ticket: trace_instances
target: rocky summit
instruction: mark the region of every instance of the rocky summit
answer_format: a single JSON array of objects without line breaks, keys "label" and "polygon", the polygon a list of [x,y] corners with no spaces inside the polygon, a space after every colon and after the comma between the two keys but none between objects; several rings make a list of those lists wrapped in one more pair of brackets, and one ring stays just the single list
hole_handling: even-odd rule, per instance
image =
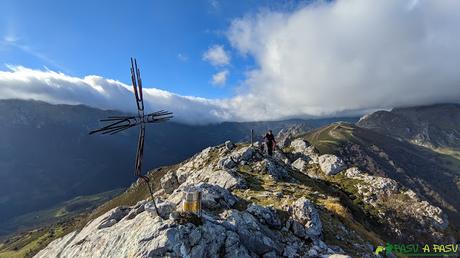
[{"label": "rocky summit", "polygon": [[390,111],[378,111],[362,117],[357,124],[362,127],[371,129],[381,133],[389,135],[399,139],[408,141],[415,144],[431,148],[460,148],[460,104],[435,104],[435,105],[411,107],[399,108],[395,108]]},{"label": "rocky summit", "polygon": [[[186,161],[175,166],[168,167],[156,184],[157,190],[154,195],[157,200],[158,214],[149,200],[140,199],[134,206],[121,205],[90,221],[82,228],[52,242],[35,257],[337,257],[372,257],[375,246],[390,241],[418,241],[418,235],[429,241],[452,240],[448,218],[441,208],[431,203],[424,197],[395,180],[352,165],[346,158],[330,153],[321,153],[304,138],[291,138],[289,143],[276,151],[273,157],[266,155],[258,142],[251,146],[247,144],[235,144],[228,141],[221,145],[207,148]],[[182,212],[183,193],[192,187],[202,193],[202,215]],[[145,186],[138,180],[126,192],[128,193]]]}]

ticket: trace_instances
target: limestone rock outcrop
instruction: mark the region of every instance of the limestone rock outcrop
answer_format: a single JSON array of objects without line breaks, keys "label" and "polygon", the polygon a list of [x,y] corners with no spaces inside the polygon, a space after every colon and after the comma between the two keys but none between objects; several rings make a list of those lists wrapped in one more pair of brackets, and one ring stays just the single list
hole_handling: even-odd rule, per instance
[{"label": "limestone rock outcrop", "polygon": [[[448,221],[441,209],[431,204],[413,191],[405,188],[393,179],[370,174],[355,167],[348,168],[340,157],[330,154],[321,154],[304,139],[291,139],[290,152],[278,150],[280,155],[268,156],[255,144],[251,146],[227,142],[219,146],[206,148],[198,154],[167,171],[158,182],[159,190],[155,193],[158,214],[151,201],[143,200],[132,206],[120,206],[109,211],[90,222],[82,228],[52,242],[35,257],[267,257],[349,257],[344,250],[353,252],[353,257],[373,257],[372,246],[356,225],[357,221],[340,200],[347,194],[364,205],[382,223],[386,223],[393,234],[401,239],[411,239],[408,231],[442,236],[442,231],[448,227]],[[201,216],[181,212],[184,193],[192,189],[202,193]],[[417,221],[417,225],[408,225],[406,220]],[[342,220],[346,220],[355,226],[349,228]],[[333,245],[338,241],[347,242],[343,246]],[[141,187],[135,183],[132,187]],[[348,198],[348,204],[353,202]]]},{"label": "limestone rock outcrop", "polygon": [[318,161],[322,171],[327,175],[329,175],[333,176],[342,171],[346,168],[345,164],[342,159],[334,155],[330,154],[325,154],[320,156],[319,155]]},{"label": "limestone rock outcrop", "polygon": [[[248,203],[232,193],[232,191],[247,188],[250,182],[237,171],[242,166],[258,168],[257,173],[261,173],[275,181],[291,181],[290,168],[281,160],[266,156],[255,147],[231,146],[227,143],[219,147],[207,148],[182,164],[176,169],[165,174],[160,181],[161,190],[156,193],[159,216],[151,201],[144,200],[131,207],[123,206],[111,210],[87,224],[82,230],[73,232],[51,243],[35,257],[214,257],[299,257],[313,254],[326,257],[335,253],[345,253],[339,248],[331,248],[321,240],[322,234],[322,226],[318,211],[308,199],[301,198],[286,206],[286,210],[279,210],[271,206],[264,206],[254,203]],[[193,218],[185,216],[180,209],[184,191],[192,189],[202,192],[202,216]]]}]

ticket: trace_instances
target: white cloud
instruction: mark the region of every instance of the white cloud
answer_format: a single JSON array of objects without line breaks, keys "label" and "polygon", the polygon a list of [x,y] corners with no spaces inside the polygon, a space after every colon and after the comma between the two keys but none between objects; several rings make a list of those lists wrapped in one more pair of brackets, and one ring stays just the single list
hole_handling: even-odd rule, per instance
[{"label": "white cloud", "polygon": [[18,41],[18,37],[14,36],[16,35],[11,34],[9,35],[4,36],[3,41],[4,44],[10,44],[14,43]]},{"label": "white cloud", "polygon": [[224,70],[217,73],[212,76],[212,81],[210,82],[214,85],[218,86],[222,86],[226,83],[229,72],[228,70]]},{"label": "white cloud", "polygon": [[[135,112],[135,102],[131,85],[127,85],[118,81],[103,78],[99,76],[86,76],[83,78],[74,77],[48,70],[35,70],[22,67],[17,67],[9,66],[9,70],[5,71],[0,71],[0,99],[16,98],[40,100],[55,104],[59,103],[70,104],[83,104],[104,109],[114,109],[131,112]],[[190,123],[203,123],[220,121],[232,118],[225,109],[221,107],[219,100],[211,100],[202,98],[183,96],[153,88],[144,88],[144,100],[147,113],[163,109],[169,110],[174,112],[175,118],[179,121]]]},{"label": "white cloud", "polygon": [[187,62],[189,59],[187,55],[180,53],[178,53],[177,56],[178,59],[183,62]]},{"label": "white cloud", "polygon": [[60,69],[66,71],[67,69],[59,64],[54,60],[49,57],[43,53],[26,44],[22,42],[21,41],[19,37],[12,33],[5,35],[1,41],[0,39],[0,46],[7,47],[12,47],[18,49],[23,52],[36,58],[47,64]]},{"label": "white cloud", "polygon": [[220,5],[219,1],[217,0],[210,0],[208,1],[212,8],[214,9],[218,9]]},{"label": "white cloud", "polygon": [[203,55],[203,60],[208,62],[212,64],[214,66],[221,66],[228,65],[230,62],[230,57],[228,53],[227,53],[222,45],[212,45]]},{"label": "white cloud", "polygon": [[345,111],[358,112],[375,109],[406,105],[428,104],[438,102],[458,102],[460,98],[460,40],[460,1],[454,0],[439,1],[365,0],[340,0],[329,3],[321,2],[304,7],[291,13],[271,12],[264,12],[234,20],[228,32],[228,37],[232,45],[243,54],[253,57],[258,67],[248,73],[246,81],[248,96],[257,96],[251,104],[258,118],[340,114]]}]

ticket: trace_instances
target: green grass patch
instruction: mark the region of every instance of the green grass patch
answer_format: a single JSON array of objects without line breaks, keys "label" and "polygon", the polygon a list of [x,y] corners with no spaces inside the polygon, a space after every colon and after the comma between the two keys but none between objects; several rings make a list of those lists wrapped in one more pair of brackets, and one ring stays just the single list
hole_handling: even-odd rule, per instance
[{"label": "green grass patch", "polygon": [[11,232],[22,232],[36,228],[45,227],[45,226],[60,222],[79,214],[88,212],[122,192],[122,189],[117,189],[115,190],[109,191],[92,195],[77,197],[59,204],[49,209],[28,213],[11,219],[0,223],[0,227],[2,231]]},{"label": "green grass patch", "polygon": [[[66,203],[66,206],[57,208],[46,212],[47,216],[54,217],[60,217],[59,222],[51,224],[47,224],[36,230],[27,231],[13,235],[2,243],[0,247],[0,258],[31,257],[46,246],[52,241],[76,230],[80,230],[91,220],[116,207],[124,205],[133,205],[142,200],[149,198],[149,193],[147,188],[141,180],[140,185],[136,185],[106,202],[95,209],[86,209],[81,213],[71,213],[69,210],[73,212],[80,209],[80,204],[90,201],[98,201],[102,197],[97,195],[76,198]],[[177,166],[170,166],[157,169],[148,174],[154,191],[159,189],[160,178],[168,171],[173,169],[177,169]]]}]

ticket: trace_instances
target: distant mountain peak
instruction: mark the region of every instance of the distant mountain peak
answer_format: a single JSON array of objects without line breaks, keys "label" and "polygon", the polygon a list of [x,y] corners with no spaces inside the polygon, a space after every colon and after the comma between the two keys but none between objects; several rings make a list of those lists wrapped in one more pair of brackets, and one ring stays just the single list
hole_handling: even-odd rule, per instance
[{"label": "distant mountain peak", "polygon": [[460,148],[460,104],[448,103],[446,104],[438,104],[423,106],[396,108],[391,111],[378,111],[363,117],[356,124],[360,126],[371,129],[396,138],[406,140],[413,143],[424,146],[437,148],[441,147],[456,148]]}]

